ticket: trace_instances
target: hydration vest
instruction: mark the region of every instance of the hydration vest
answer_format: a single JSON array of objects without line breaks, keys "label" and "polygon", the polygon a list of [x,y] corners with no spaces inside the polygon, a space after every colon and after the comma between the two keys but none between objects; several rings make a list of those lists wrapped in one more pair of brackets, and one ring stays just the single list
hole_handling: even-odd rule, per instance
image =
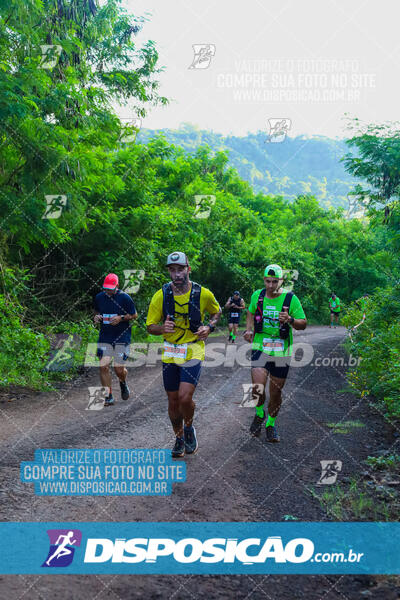
[{"label": "hydration vest", "polygon": [[[263,304],[264,298],[266,294],[266,290],[265,288],[261,290],[258,300],[256,311],[254,315],[254,333],[262,333],[263,329]],[[287,324],[280,325],[279,327],[280,339],[287,339],[289,336],[289,325]],[[293,292],[287,292],[283,302],[282,309],[287,307],[289,312],[291,301],[293,296]]]},{"label": "hydration vest", "polygon": [[[189,328],[194,334],[198,329],[199,327],[203,325],[201,318],[200,303],[201,285],[195,282],[192,282],[192,286],[188,303],[188,310]],[[173,320],[175,320],[175,301],[171,281],[162,286],[163,296],[163,311],[164,321],[168,315]]]},{"label": "hydration vest", "polygon": [[240,295],[239,297],[236,301],[233,297],[232,295],[230,298],[230,302],[236,304],[236,306],[240,307],[241,305],[242,298]]},{"label": "hydration vest", "polygon": [[[232,295],[230,298],[230,302],[236,304],[234,305],[238,307],[237,308],[233,307],[231,307],[228,309],[230,314],[233,312],[238,312],[238,310],[241,306],[242,297],[240,295],[239,298],[235,301]],[[240,316],[240,311],[239,314]]]}]

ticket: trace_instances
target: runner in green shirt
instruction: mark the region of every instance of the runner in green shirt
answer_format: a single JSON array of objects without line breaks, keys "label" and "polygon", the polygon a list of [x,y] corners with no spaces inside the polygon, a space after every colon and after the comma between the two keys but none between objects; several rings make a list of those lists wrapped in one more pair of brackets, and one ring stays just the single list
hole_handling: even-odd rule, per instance
[{"label": "runner in green shirt", "polygon": [[293,341],[292,328],[299,330],[304,330],[307,323],[303,309],[299,300],[293,293],[287,294],[280,288],[283,282],[283,272],[281,266],[273,264],[266,267],[264,274],[265,289],[258,289],[252,295],[248,310],[246,326],[244,337],[248,342],[252,342],[251,371],[253,387],[253,398],[257,400],[256,414],[250,428],[250,432],[256,436],[260,436],[262,424],[266,419],[264,407],[266,386],[268,375],[270,380],[269,388],[268,419],[265,424],[266,428],[266,438],[268,442],[279,442],[279,437],[275,425],[275,421],[281,405],[282,399],[281,392],[288,374]]},{"label": "runner in green shirt", "polygon": [[331,313],[331,317],[330,328],[333,326],[334,318],[335,316],[335,323],[334,329],[339,323],[339,317],[341,308],[340,304],[340,300],[338,296],[337,296],[333,291],[329,300],[329,305]]}]

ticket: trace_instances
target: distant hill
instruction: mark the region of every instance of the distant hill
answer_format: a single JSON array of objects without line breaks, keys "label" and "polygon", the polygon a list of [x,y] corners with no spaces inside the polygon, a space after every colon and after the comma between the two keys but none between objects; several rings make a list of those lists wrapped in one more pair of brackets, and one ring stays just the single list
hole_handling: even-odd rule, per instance
[{"label": "distant hill", "polygon": [[207,144],[213,151],[223,150],[229,152],[229,164],[237,169],[241,177],[249,182],[255,190],[274,195],[281,195],[292,200],[299,194],[309,193],[314,195],[323,206],[343,207],[348,208],[347,194],[353,187],[356,181],[345,170],[340,158],[349,151],[344,140],[336,140],[322,136],[298,136],[294,138],[287,137],[283,142],[267,142],[268,132],[260,132],[242,137],[221,135],[212,131],[201,130],[190,124],[183,124],[178,130],[168,129],[157,130],[143,129],[139,132],[137,139],[143,143],[162,132],[169,141],[191,153],[195,152],[198,146]]}]

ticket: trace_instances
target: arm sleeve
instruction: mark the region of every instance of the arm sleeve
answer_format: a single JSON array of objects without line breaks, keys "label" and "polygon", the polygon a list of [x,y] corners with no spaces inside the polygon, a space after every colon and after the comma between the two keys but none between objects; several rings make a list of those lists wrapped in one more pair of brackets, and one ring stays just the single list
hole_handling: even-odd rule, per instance
[{"label": "arm sleeve", "polygon": [[297,296],[294,295],[291,302],[290,306],[289,315],[296,319],[305,319],[306,317],[300,301]]},{"label": "arm sleeve", "polygon": [[98,303],[97,296],[95,296],[93,300],[93,307],[96,312],[97,310],[97,313],[100,313],[100,311]]},{"label": "arm sleeve", "polygon": [[162,300],[162,290],[158,290],[153,296],[150,303],[147,316],[146,322],[146,326],[154,324],[158,324],[163,321]]}]

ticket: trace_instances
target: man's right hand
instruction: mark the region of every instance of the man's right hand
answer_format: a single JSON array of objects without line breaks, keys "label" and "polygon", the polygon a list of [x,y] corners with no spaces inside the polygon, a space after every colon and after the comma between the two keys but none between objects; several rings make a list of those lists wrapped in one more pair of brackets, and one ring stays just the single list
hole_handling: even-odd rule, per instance
[{"label": "man's right hand", "polygon": [[102,320],[102,315],[98,314],[97,313],[94,317],[94,323],[97,324],[101,322]]},{"label": "man's right hand", "polygon": [[246,330],[244,333],[244,338],[247,342],[252,343],[253,341],[254,336],[254,332],[250,330]]},{"label": "man's right hand", "polygon": [[172,333],[174,330],[175,324],[173,320],[171,319],[169,315],[167,315],[167,317],[164,323],[163,328],[163,333]]}]

